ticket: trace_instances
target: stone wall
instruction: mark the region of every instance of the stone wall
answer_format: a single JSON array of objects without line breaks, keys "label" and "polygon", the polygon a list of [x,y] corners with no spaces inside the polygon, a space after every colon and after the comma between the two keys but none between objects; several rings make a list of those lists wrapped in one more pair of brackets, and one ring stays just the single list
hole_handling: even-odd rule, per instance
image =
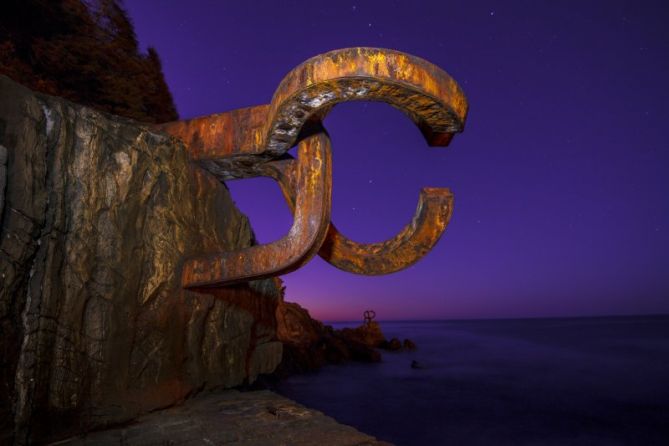
[{"label": "stone wall", "polygon": [[186,255],[247,247],[254,241],[248,219],[237,210],[226,187],[204,171],[189,163],[184,148],[176,141],[129,120],[94,111],[57,98],[34,93],[0,75],[0,145],[7,161],[0,164],[0,211],[0,444],[39,442],[131,419],[144,412],[174,404],[197,390],[210,387],[229,387],[253,381],[259,373],[271,373],[281,360],[282,346],[276,339],[275,308],[281,292],[276,281],[268,280],[202,293],[181,290],[178,278],[181,259]]}]

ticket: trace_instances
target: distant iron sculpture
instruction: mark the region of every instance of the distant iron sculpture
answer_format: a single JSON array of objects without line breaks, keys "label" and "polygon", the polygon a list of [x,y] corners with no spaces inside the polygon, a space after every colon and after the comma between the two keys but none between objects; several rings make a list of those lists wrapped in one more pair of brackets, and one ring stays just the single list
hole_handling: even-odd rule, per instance
[{"label": "distant iron sculpture", "polygon": [[363,313],[364,323],[366,325],[367,325],[371,324],[374,319],[376,316],[376,315],[375,311],[371,310],[367,310]]},{"label": "distant iron sculpture", "polygon": [[[425,60],[393,50],[370,48],[350,48],[333,51],[311,58],[294,69],[283,79],[269,104],[159,125],[160,129],[182,140],[191,159],[223,181],[261,176],[271,177],[277,181],[294,216],[294,222],[287,235],[275,242],[236,251],[185,259],[182,272],[182,285],[187,288],[221,286],[279,275],[293,271],[306,263],[317,253],[326,261],[342,270],[365,275],[377,275],[395,272],[412,265],[431,250],[445,230],[452,214],[453,196],[447,188],[422,188],[414,218],[396,236],[384,242],[364,244],[353,241],[342,235],[330,221],[331,197],[331,150],[329,137],[322,124],[324,118],[336,103],[364,100],[385,102],[403,111],[419,128],[429,146],[447,146],[455,134],[463,130],[468,106],[464,94],[456,82],[444,71]],[[286,152],[296,144],[299,146],[296,160]]]}]

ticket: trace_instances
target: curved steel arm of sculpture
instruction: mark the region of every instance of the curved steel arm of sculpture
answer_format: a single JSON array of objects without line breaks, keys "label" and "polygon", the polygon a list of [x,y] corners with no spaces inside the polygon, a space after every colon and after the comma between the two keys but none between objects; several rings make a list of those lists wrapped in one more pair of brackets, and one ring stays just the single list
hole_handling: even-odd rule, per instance
[{"label": "curved steel arm of sculpture", "polygon": [[189,288],[209,287],[226,285],[288,273],[298,268],[310,260],[317,252],[324,240],[330,219],[331,199],[331,154],[329,138],[324,131],[303,140],[299,143],[298,158],[282,161],[281,175],[286,176],[281,181],[292,184],[296,191],[295,202],[294,222],[288,234],[276,242],[253,246],[237,251],[219,253],[204,257],[190,258],[185,261],[182,271],[182,286]]},{"label": "curved steel arm of sculpture", "polygon": [[[467,101],[459,86],[447,73],[425,60],[392,50],[369,48],[349,48],[323,54],[308,60],[291,71],[281,82],[269,104],[162,125],[158,127],[185,142],[191,159],[223,180],[272,175],[280,183],[287,201],[296,210],[294,219],[298,220],[300,185],[295,184],[286,152],[296,143],[319,129],[324,117],[336,103],[359,100],[383,101],[405,112],[420,129],[430,146],[447,146],[454,134],[463,130],[467,112]],[[422,190],[414,219],[395,237],[382,243],[360,244],[345,238],[331,223],[318,255],[340,269],[361,274],[384,274],[400,270],[414,263],[431,249],[444,231],[452,213],[452,194],[446,189],[427,188]],[[247,264],[249,260],[238,257],[237,263]],[[287,271],[276,271],[265,275],[280,274]]]},{"label": "curved steel arm of sculpture", "polygon": [[463,130],[467,112],[467,100],[459,86],[444,70],[420,58],[392,50],[372,48],[349,48],[329,52],[307,60],[284,77],[269,104],[160,125],[159,128],[186,142],[191,157],[223,180],[245,178],[257,176],[257,164],[282,156],[311,128],[310,123],[318,124],[337,103],[362,100],[386,102],[406,113],[417,124],[430,146],[447,146],[454,134]]},{"label": "curved steel arm of sculpture", "polygon": [[[436,244],[445,230],[451,218],[453,206],[453,196],[449,189],[443,188],[423,188],[420,192],[418,204],[413,219],[396,236],[383,242],[373,243],[360,243],[352,241],[340,233],[333,223],[330,223],[325,240],[318,253],[320,257],[339,269],[349,272],[366,275],[380,275],[393,273],[411,266],[427,254]],[[293,212],[295,208],[296,192],[294,183],[290,181],[290,176],[283,173],[285,168],[283,162],[269,162],[263,169],[263,174],[275,179],[280,184],[285,200]]]},{"label": "curved steel arm of sculpture", "polygon": [[467,100],[457,83],[443,70],[423,59],[393,50],[373,48],[347,48],[333,51],[311,58],[294,69],[282,80],[273,97],[264,129],[262,145],[264,151],[280,156],[295,143],[304,124],[311,119],[322,120],[332,106],[338,103],[357,100],[380,101],[388,103],[406,113],[417,124],[430,146],[447,146],[454,133],[463,131],[467,110]]},{"label": "curved steel arm of sculpture", "polygon": [[[413,219],[395,237],[380,243],[361,243],[353,241],[341,234],[334,224],[330,222],[322,245],[318,251],[318,255],[332,265],[344,271],[365,275],[380,275],[393,273],[411,266],[427,254],[436,244],[445,230],[451,218],[453,206],[453,194],[446,188],[423,188],[420,192],[418,204]],[[264,163],[258,171],[258,176],[266,176],[274,179],[279,183],[285,200],[293,213],[295,212],[296,192],[295,176],[291,174],[292,158]]]},{"label": "curved steel arm of sculpture", "polygon": [[452,214],[453,196],[449,190],[444,188],[423,188],[420,193],[419,202],[413,219],[395,237],[383,242],[365,244],[352,241],[344,237],[331,223],[326,238],[319,252],[320,256],[334,266],[342,270],[363,275],[379,275],[393,273],[411,266],[427,254],[439,240],[450,220]]}]

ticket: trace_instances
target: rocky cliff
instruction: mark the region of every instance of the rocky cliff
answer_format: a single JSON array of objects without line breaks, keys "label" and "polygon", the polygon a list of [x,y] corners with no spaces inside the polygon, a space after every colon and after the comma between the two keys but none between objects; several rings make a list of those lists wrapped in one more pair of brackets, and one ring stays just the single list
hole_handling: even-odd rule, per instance
[{"label": "rocky cliff", "polygon": [[178,277],[180,259],[191,254],[235,249],[253,244],[253,235],[247,219],[236,209],[225,186],[189,163],[182,145],[164,135],[156,134],[135,122],[97,112],[57,98],[33,93],[0,75],[0,444],[38,442],[127,420],[143,412],[174,404],[198,389],[218,386],[227,387],[253,381],[258,374],[272,371],[281,360],[282,346],[276,339],[275,309],[281,293],[275,281],[266,280],[209,292],[182,291]]}]

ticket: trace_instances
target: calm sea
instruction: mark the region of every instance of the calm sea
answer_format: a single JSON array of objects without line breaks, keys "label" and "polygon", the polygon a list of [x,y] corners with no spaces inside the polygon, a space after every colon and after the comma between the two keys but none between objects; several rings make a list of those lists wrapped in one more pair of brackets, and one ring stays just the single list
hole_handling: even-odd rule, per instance
[{"label": "calm sea", "polygon": [[[322,411],[341,422],[399,446],[406,445],[669,445],[669,316],[653,317],[626,317],[411,322],[387,322],[381,324],[386,337],[410,338],[419,345],[416,352],[384,353],[381,364],[352,364],[327,367],[316,373],[291,377],[278,385],[278,392],[305,405]],[[414,370],[410,365],[416,360],[423,368]],[[333,324],[338,327],[355,324]]]}]

